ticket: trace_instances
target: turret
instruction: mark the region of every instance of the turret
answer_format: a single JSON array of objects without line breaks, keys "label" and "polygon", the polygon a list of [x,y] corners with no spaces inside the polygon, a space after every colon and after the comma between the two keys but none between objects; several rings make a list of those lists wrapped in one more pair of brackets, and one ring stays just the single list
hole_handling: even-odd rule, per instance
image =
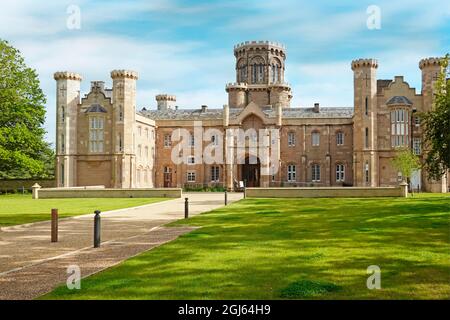
[{"label": "turret", "polygon": [[423,59],[419,62],[419,67],[422,72],[422,87],[423,105],[423,109],[422,111],[426,112],[432,110],[433,98],[434,83],[438,78],[438,76],[442,69],[441,62],[441,58],[435,57]]},{"label": "turret", "polygon": [[134,132],[135,128],[136,102],[136,82],[138,78],[137,72],[126,70],[114,70],[110,73],[113,80],[113,98],[114,120],[114,133],[113,133],[115,149],[119,156],[118,161],[121,161],[116,170],[115,174],[120,176],[120,179],[116,179],[117,185],[114,187],[133,188],[135,185],[134,177],[135,167]]},{"label": "turret", "polygon": [[282,45],[278,43],[266,41],[249,41],[238,44],[234,48],[234,53],[236,60],[236,82],[226,86],[226,90],[229,95],[229,103],[230,107],[236,107],[240,108],[245,106],[252,101],[261,106],[268,105],[273,105],[281,101],[283,107],[289,107],[291,98],[291,88],[284,80],[286,53],[286,48]]},{"label": "turret", "polygon": [[378,67],[378,62],[374,59],[360,59],[352,61],[351,66],[354,73],[354,100],[353,137],[354,159],[354,178],[356,186],[376,186],[377,184],[377,133],[377,86],[376,71]]},{"label": "turret", "polygon": [[80,87],[82,78],[78,73],[64,71],[54,73],[54,78],[56,82],[56,171],[57,186],[62,187],[70,187],[76,185],[76,173],[75,156],[77,153],[77,127],[78,105],[80,102]]},{"label": "turret", "polygon": [[164,94],[160,94],[156,96],[157,105],[157,109],[161,111],[170,110],[175,109],[176,103],[176,96],[174,95]]}]

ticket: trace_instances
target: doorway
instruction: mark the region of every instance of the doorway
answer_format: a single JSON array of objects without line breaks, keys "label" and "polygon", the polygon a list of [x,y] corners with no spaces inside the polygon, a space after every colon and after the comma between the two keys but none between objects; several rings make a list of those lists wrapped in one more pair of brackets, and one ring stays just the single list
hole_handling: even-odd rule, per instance
[{"label": "doorway", "polygon": [[172,169],[169,167],[164,167],[164,186],[165,188],[169,188],[172,187]]},{"label": "doorway", "polygon": [[253,160],[251,164],[250,161],[248,157],[245,159],[245,163],[241,165],[242,181],[244,181],[246,187],[260,187],[260,162],[258,158],[256,163],[255,164]]}]

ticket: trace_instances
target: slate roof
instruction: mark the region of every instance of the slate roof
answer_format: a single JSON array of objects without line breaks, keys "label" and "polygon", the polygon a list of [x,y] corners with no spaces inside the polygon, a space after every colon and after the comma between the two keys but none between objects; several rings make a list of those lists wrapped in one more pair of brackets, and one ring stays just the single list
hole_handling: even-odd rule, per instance
[{"label": "slate roof", "polygon": [[[189,109],[167,110],[162,111],[156,110],[149,110],[143,109],[137,113],[154,120],[215,120],[223,118],[223,109],[208,109],[205,112],[200,109]],[[343,107],[320,107],[320,112],[316,113],[313,108],[307,108],[300,107],[296,108],[289,108],[283,109],[283,119],[308,118],[352,118],[353,114],[353,108]],[[263,107],[262,110],[270,119],[276,117],[276,110],[272,108]],[[230,118],[237,117],[243,110],[243,108],[230,108]]]},{"label": "slate roof", "polygon": [[407,97],[403,96],[393,96],[393,97],[389,99],[386,103],[386,105],[411,105],[413,104]]},{"label": "slate roof", "polygon": [[102,106],[98,104],[92,104],[91,106],[86,109],[85,113],[107,113],[107,110]]}]

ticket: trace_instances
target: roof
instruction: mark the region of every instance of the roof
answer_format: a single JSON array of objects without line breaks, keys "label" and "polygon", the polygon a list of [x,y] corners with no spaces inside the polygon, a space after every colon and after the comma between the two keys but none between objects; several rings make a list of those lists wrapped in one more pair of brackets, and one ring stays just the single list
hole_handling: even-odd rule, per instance
[{"label": "roof", "polygon": [[[144,109],[137,113],[154,120],[218,120],[223,118],[223,109],[208,109],[202,112],[202,109],[180,109],[176,110],[172,109],[166,110],[148,110]],[[320,111],[316,113],[313,108],[297,107],[299,108],[287,108],[283,109],[283,118],[287,119],[304,118],[352,118],[353,114],[353,108],[343,107],[320,107]],[[262,110],[270,119],[276,117],[276,110],[272,108],[263,107]],[[230,118],[237,117],[245,108],[229,108]]]},{"label": "roof", "polygon": [[389,99],[386,103],[386,105],[411,105],[413,104],[407,97],[403,96],[393,96],[393,97]]},{"label": "roof", "polygon": [[104,107],[99,104],[92,104],[91,106],[87,108],[85,112],[88,113],[107,113],[107,111]]},{"label": "roof", "polygon": [[385,88],[389,86],[392,81],[393,80],[386,80],[381,79],[377,80],[377,93],[380,94],[383,88]]}]

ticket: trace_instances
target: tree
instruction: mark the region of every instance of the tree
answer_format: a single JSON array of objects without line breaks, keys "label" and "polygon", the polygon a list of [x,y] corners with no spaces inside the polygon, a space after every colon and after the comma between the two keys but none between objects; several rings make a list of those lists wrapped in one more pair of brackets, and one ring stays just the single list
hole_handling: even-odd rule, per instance
[{"label": "tree", "polygon": [[26,66],[24,59],[19,51],[13,47],[6,41],[0,39],[0,178],[25,178],[41,176],[48,174],[49,158],[53,153],[49,145],[44,139],[45,130],[42,128],[45,120],[45,106],[46,98],[40,87],[40,83],[36,71]]},{"label": "tree", "polygon": [[401,173],[404,181],[408,181],[411,177],[413,172],[421,168],[421,164],[419,159],[410,149],[406,148],[401,150],[400,150],[392,161],[393,167]]},{"label": "tree", "polygon": [[449,68],[449,53],[441,61],[442,70],[435,84],[434,104],[432,111],[422,114],[424,127],[425,157],[425,167],[431,179],[439,180],[446,171],[450,169],[450,89]]}]

